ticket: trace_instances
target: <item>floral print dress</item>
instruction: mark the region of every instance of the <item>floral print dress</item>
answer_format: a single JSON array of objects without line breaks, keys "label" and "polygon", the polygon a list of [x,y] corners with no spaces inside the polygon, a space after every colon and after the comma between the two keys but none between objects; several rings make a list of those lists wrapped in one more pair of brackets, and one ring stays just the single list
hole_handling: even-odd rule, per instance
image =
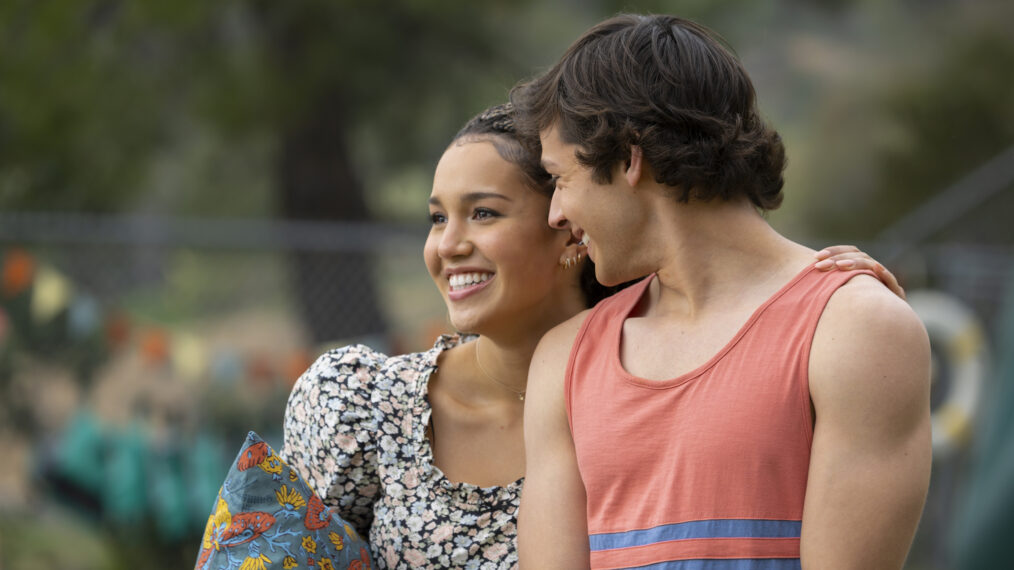
[{"label": "floral print dress", "polygon": [[382,568],[450,567],[483,570],[517,568],[516,523],[522,480],[501,488],[450,482],[435,465],[426,431],[431,413],[427,392],[429,378],[436,369],[438,356],[444,351],[472,338],[458,335],[441,336],[430,351],[389,357],[360,344],[326,352],[297,380],[286,407],[284,444],[279,456],[300,473],[326,504],[338,507],[339,513],[363,535],[369,537],[375,563]]}]

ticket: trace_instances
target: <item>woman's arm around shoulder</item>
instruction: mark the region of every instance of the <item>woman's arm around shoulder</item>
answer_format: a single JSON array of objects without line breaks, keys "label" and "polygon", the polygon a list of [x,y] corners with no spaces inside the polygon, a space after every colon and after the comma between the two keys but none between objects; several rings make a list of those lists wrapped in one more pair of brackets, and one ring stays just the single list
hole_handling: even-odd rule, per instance
[{"label": "woman's arm around shoulder", "polygon": [[579,473],[567,415],[564,392],[565,374],[572,346],[589,311],[585,311],[549,331],[540,342],[533,356],[529,374],[525,412],[526,475],[519,513],[519,557],[522,568],[588,568],[589,554],[584,487]]}]

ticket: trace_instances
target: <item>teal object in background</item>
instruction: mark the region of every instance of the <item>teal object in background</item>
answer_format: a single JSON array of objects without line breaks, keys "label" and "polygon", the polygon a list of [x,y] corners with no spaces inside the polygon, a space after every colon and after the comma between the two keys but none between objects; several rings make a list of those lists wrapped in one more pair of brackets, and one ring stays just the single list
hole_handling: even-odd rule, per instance
[{"label": "teal object in background", "polygon": [[67,475],[84,490],[97,495],[101,493],[105,478],[105,446],[103,430],[97,418],[86,408],[77,413],[68,425],[64,438],[56,450],[55,457],[58,468]]},{"label": "teal object in background", "polygon": [[227,455],[221,442],[205,433],[198,433],[192,443],[188,473],[189,501],[189,510],[191,514],[191,526],[195,528],[203,528],[207,520],[207,507],[212,503],[227,472],[229,466],[221,459]]},{"label": "teal object in background", "polygon": [[952,548],[954,555],[954,568],[965,570],[1007,568],[1014,559],[1014,481],[1014,277],[1007,282],[1012,284],[1006,295],[1004,310],[997,333],[997,369],[990,393],[985,400],[990,403],[981,421],[972,469],[953,525]]},{"label": "teal object in background", "polygon": [[[178,540],[184,538],[188,530],[189,514],[188,490],[186,485],[183,459],[182,455],[184,450],[179,446],[170,444],[162,448],[149,450],[149,477],[152,482],[150,498],[157,527],[162,535],[172,540]],[[174,437],[172,441],[179,441]]]},{"label": "teal object in background", "polygon": [[142,522],[147,508],[147,479],[145,470],[147,450],[147,442],[143,428],[135,420],[128,430],[110,433],[108,440],[109,453],[104,472],[105,476],[105,486],[103,496],[103,504],[106,515],[118,524],[133,525]]}]

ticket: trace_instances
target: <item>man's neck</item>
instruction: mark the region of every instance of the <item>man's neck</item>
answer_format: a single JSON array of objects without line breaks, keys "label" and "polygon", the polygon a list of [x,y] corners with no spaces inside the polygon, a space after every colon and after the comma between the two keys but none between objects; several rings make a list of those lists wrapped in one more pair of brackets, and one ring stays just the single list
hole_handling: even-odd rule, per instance
[{"label": "man's neck", "polygon": [[648,311],[656,316],[672,313],[692,318],[707,311],[716,303],[725,303],[730,299],[741,298],[751,291],[774,292],[805,266],[812,256],[811,250],[780,235],[766,222],[750,203],[745,201],[677,204],[661,226],[662,256],[658,259],[657,280],[653,287],[652,301]]}]

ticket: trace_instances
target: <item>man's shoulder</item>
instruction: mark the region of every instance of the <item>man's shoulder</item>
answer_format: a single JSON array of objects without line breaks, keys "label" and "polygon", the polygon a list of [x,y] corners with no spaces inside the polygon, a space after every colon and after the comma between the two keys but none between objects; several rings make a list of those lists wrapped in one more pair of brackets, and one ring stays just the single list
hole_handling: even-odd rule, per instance
[{"label": "man's shoulder", "polygon": [[830,298],[815,332],[810,361],[810,389],[816,405],[822,398],[826,403],[868,402],[872,397],[885,403],[921,395],[928,387],[930,353],[927,333],[919,318],[907,303],[892,293],[876,279],[867,275],[858,275],[840,287]]},{"label": "man's shoulder", "polygon": [[906,334],[924,332],[921,322],[916,314],[905,301],[893,293],[878,279],[868,274],[859,274],[842,284],[830,297],[821,320],[824,329],[832,333],[839,328],[859,327],[864,330],[874,331],[895,332]]}]

